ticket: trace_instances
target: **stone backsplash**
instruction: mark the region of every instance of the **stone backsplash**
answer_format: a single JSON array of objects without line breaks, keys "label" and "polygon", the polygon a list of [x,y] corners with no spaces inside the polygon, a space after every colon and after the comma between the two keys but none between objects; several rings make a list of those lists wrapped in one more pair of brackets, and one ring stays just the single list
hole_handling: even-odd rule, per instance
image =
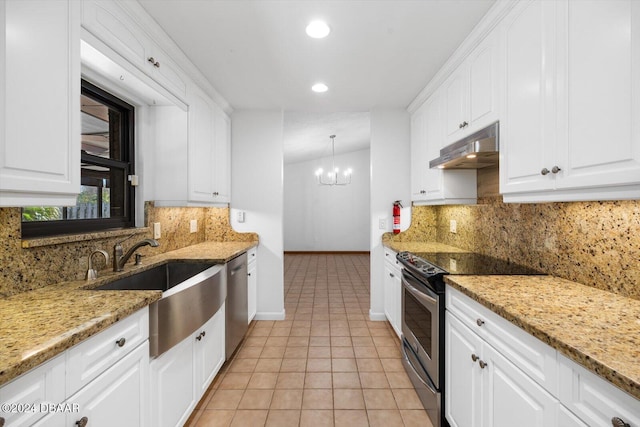
[{"label": "stone backsplash", "polygon": [[[435,236],[435,241],[508,260],[536,268],[549,274],[640,300],[640,201],[586,202],[521,204],[503,203],[500,197],[479,198],[478,205],[424,206],[413,207],[411,228],[393,238],[408,241],[418,238]],[[457,233],[450,233],[450,219],[457,221]]]},{"label": "stone backsplash", "polygon": [[[82,279],[86,273],[88,255],[95,249],[105,250],[111,255],[114,244],[128,237],[129,232],[109,233],[97,233],[93,239],[77,241],[73,236],[35,241],[23,242],[21,236],[21,208],[0,208],[0,297],[7,296],[65,281]],[[153,202],[146,202],[145,207],[145,226],[150,227],[153,222],[160,222],[162,230],[159,248],[143,247],[137,252],[143,255],[162,253],[206,241],[251,241],[258,240],[256,233],[239,233],[230,228],[229,208],[183,207],[155,207]],[[149,228],[138,231],[134,237],[123,243],[125,250],[135,241],[152,237],[152,232]],[[102,273],[108,270],[102,257],[94,256],[94,266]],[[190,233],[190,222],[193,218],[198,221],[198,232]]]}]

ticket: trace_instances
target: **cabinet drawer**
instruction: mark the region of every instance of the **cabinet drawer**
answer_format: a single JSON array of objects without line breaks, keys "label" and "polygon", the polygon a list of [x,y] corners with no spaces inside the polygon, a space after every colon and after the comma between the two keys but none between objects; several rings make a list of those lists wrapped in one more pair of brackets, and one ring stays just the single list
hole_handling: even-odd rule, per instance
[{"label": "cabinet drawer", "polygon": [[67,395],[73,394],[134,349],[140,344],[147,340],[149,336],[149,324],[148,307],[144,308],[111,326],[107,329],[88,339],[70,349],[67,354]]},{"label": "cabinet drawer", "polygon": [[5,418],[6,427],[23,426],[29,426],[48,413],[39,411],[40,403],[62,403],[65,398],[64,380],[65,374],[65,361],[64,354],[50,360],[0,388],[0,403],[35,406],[34,412],[21,410],[19,406],[8,412],[1,410],[0,415]]},{"label": "cabinet drawer", "polygon": [[557,394],[558,380],[558,375],[556,355],[556,350],[531,335],[455,289],[447,285],[446,294],[446,309],[456,316],[467,326],[494,347],[508,359],[521,369],[552,394]]},{"label": "cabinet drawer", "polygon": [[253,247],[247,251],[247,260],[249,266],[251,263],[256,261],[257,255],[257,247]]},{"label": "cabinet drawer", "polygon": [[390,268],[400,275],[401,272],[402,266],[396,257],[397,254],[398,253],[390,249],[386,248],[384,250],[385,258],[384,258],[386,263],[387,262]]},{"label": "cabinet drawer", "polygon": [[640,427],[640,401],[628,394],[574,362],[562,355],[558,355],[560,383],[559,390],[560,401],[589,426],[610,426],[612,418],[617,417],[627,423],[632,427]]}]

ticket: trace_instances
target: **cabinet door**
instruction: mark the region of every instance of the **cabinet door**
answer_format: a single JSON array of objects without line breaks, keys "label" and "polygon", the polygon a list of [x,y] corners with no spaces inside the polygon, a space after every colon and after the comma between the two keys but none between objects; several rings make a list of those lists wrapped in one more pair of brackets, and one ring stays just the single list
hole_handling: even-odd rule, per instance
[{"label": "cabinet door", "polygon": [[196,396],[197,399],[204,394],[225,361],[225,306],[223,305],[216,314],[199,329],[194,336],[195,344],[194,352]]},{"label": "cabinet door", "polygon": [[227,203],[230,201],[230,181],[231,123],[229,118],[219,107],[215,106],[215,143],[213,157],[214,155],[214,202]]},{"label": "cabinet door", "polygon": [[636,184],[640,183],[640,81],[638,74],[640,63],[640,3],[634,0],[616,0],[570,1],[559,2],[559,74],[559,122],[566,125],[560,127],[558,159],[551,165],[558,165],[561,169],[556,187],[564,189]]},{"label": "cabinet door", "polygon": [[483,383],[482,391],[483,413],[483,425],[494,427],[552,427],[556,425],[559,402],[551,395],[489,345],[485,344],[482,350],[481,358],[478,363],[483,362],[487,364],[480,369]]},{"label": "cabinet door", "polygon": [[443,88],[445,96],[445,112],[446,134],[448,142],[453,142],[458,139],[467,129],[469,125],[468,110],[468,100],[469,76],[467,67],[463,63],[444,84]]},{"label": "cabinet door", "polygon": [[388,321],[389,321],[392,326],[396,323],[396,319],[397,315],[395,308],[394,295],[394,282],[395,274],[392,268],[385,262],[384,277],[384,311]]},{"label": "cabinet door", "polygon": [[482,341],[456,318],[447,311],[445,327],[445,341],[446,345],[445,354],[445,404],[446,417],[452,427],[476,427],[481,425],[481,398],[482,394],[480,369],[477,361],[472,360],[472,356],[480,356]]},{"label": "cabinet door", "polygon": [[159,357],[151,361],[151,425],[155,427],[169,427],[180,426],[185,423],[196,403],[194,376],[194,359],[193,355],[195,339],[190,336]]},{"label": "cabinet door", "polygon": [[498,104],[499,88],[498,81],[499,77],[498,60],[498,55],[496,43],[497,39],[495,32],[492,32],[471,54],[467,60],[469,76],[469,101],[468,110],[469,132],[473,132],[482,128],[498,120]]},{"label": "cabinet door", "polygon": [[393,306],[392,310],[395,314],[395,320],[392,325],[397,335],[401,340],[402,336],[402,287],[401,270],[393,270],[392,285],[391,291],[393,295],[392,302]]},{"label": "cabinet door", "polygon": [[0,165],[0,206],[59,205],[74,205],[80,189],[80,3],[75,1],[31,1],[8,0],[0,2],[0,67]]},{"label": "cabinet door", "polygon": [[254,318],[257,312],[257,262],[254,260],[248,262],[248,267],[247,271],[248,277],[248,323],[250,323]]},{"label": "cabinet door", "polygon": [[213,102],[204,92],[192,85],[189,101],[189,140],[188,144],[189,158],[189,200],[194,201],[209,202],[214,201],[214,188],[215,172],[214,161],[215,139],[215,122]]},{"label": "cabinet door", "polygon": [[504,110],[501,125],[501,144],[500,149],[502,156],[500,171],[501,178],[500,191],[504,194],[516,192],[546,190],[553,189],[555,184],[555,175],[551,173],[545,175],[541,174],[543,168],[552,169],[555,153],[555,118],[554,11],[557,2],[537,0],[519,3],[502,21],[500,30],[504,59]]},{"label": "cabinet door", "polygon": [[149,376],[149,345],[146,341],[77,393],[69,398],[68,402],[78,405],[80,411],[76,413],[72,412],[67,414],[67,425],[72,426],[83,417],[88,417],[88,425],[93,427],[132,426],[149,426],[149,390],[148,386]]},{"label": "cabinet door", "polygon": [[429,157],[427,153],[426,116],[426,105],[423,105],[411,116],[411,175],[412,201],[419,200],[425,200],[426,196],[425,184],[428,182],[426,177],[429,173]]}]

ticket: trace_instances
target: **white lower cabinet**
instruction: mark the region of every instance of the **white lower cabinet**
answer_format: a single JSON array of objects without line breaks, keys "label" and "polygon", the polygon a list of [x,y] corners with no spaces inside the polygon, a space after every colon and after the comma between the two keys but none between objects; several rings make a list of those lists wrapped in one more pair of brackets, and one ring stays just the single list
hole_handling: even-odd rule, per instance
[{"label": "white lower cabinet", "polygon": [[155,427],[182,426],[188,419],[195,406],[210,384],[224,362],[225,358],[225,305],[215,315],[193,334],[165,353],[151,361],[151,425]]},{"label": "white lower cabinet", "polygon": [[446,337],[447,341],[446,358],[446,415],[452,427],[483,426],[503,427],[520,426],[534,426],[547,427],[557,425],[554,420],[557,400],[489,345],[450,313],[446,313]]},{"label": "white lower cabinet", "polygon": [[4,418],[6,427],[39,426],[54,427],[73,426],[86,416],[88,426],[112,426],[116,425],[144,427],[149,425],[149,372],[148,309],[144,308],[19,377],[0,388],[0,402],[35,405],[31,412],[20,411],[0,412],[0,417]]},{"label": "white lower cabinet", "polygon": [[384,311],[387,318],[397,335],[401,338],[402,330],[401,322],[402,310],[402,306],[401,294],[402,290],[401,277],[401,268],[396,258],[396,252],[389,249],[385,249],[385,256],[384,279],[383,283],[384,287]]},{"label": "white lower cabinet", "polygon": [[66,424],[70,426],[78,425],[79,421],[86,417],[88,426],[95,427],[109,427],[117,425],[126,426],[148,426],[149,392],[148,388],[149,372],[149,344],[147,340],[126,356],[66,401],[71,405],[77,405],[79,413],[68,412],[66,416]]},{"label": "white lower cabinet", "polygon": [[447,286],[447,308],[445,326],[445,407],[446,417],[452,427],[509,427],[513,426],[576,427],[598,427],[611,426],[614,419],[618,419],[630,427],[640,427],[640,401],[562,355],[550,347],[455,289]]},{"label": "white lower cabinet", "polygon": [[248,323],[250,323],[254,318],[257,312],[257,246],[247,251],[247,256],[248,260],[247,264],[248,284]]}]

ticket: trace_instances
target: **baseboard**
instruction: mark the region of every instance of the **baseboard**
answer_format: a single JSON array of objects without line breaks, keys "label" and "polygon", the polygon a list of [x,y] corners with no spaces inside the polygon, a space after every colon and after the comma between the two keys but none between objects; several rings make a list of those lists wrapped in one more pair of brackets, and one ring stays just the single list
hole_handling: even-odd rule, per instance
[{"label": "baseboard", "polygon": [[376,312],[372,312],[370,309],[369,313],[369,317],[371,321],[386,321],[387,319],[385,314],[383,313],[385,312],[380,313]]},{"label": "baseboard", "polygon": [[280,312],[259,312],[255,314],[254,320],[285,320],[285,311],[284,309]]},{"label": "baseboard", "polygon": [[289,254],[296,255],[370,255],[370,251],[284,251],[285,255]]}]

